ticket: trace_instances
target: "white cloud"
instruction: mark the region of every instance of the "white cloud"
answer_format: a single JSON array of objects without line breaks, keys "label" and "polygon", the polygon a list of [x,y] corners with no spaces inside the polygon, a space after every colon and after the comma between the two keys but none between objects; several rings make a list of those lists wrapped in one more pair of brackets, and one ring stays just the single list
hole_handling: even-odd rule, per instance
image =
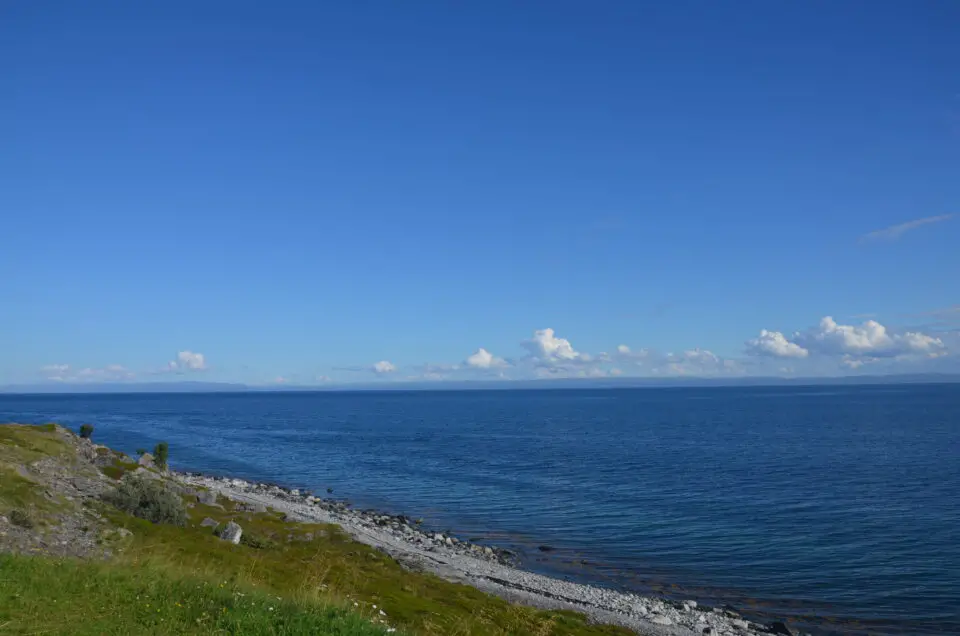
[{"label": "white cloud", "polygon": [[568,339],[556,337],[552,327],[535,331],[533,338],[522,343],[523,347],[529,351],[532,356],[545,363],[569,362],[581,359],[581,354],[574,349]]},{"label": "white cloud", "polygon": [[711,376],[735,374],[741,371],[740,367],[735,361],[723,358],[708,350],[698,348],[678,353],[669,353],[663,358],[664,366],[657,371],[669,375],[698,376]]},{"label": "white cloud", "polygon": [[46,379],[54,381],[69,381],[71,375],[70,366],[66,364],[53,364],[49,365],[46,365],[41,368],[40,372]]},{"label": "white cloud", "polygon": [[874,320],[868,320],[858,326],[838,324],[831,316],[822,318],[818,327],[795,335],[794,340],[807,348],[828,355],[845,355],[855,357],[894,357],[921,354],[934,354],[944,351],[945,347],[941,339],[918,332],[908,332],[901,334],[891,334],[885,326]]},{"label": "white cloud", "polygon": [[167,370],[176,372],[189,371],[199,371],[207,369],[204,355],[200,353],[196,353],[188,350],[184,350],[177,353],[177,359],[168,363]]},{"label": "white cloud", "polygon": [[616,350],[615,359],[623,361],[633,361],[639,364],[653,355],[651,351],[646,348],[634,351],[627,345],[622,344],[617,346]]},{"label": "white cloud", "polygon": [[841,361],[842,365],[850,369],[856,369],[860,367],[865,364],[875,361],[875,358],[858,358],[848,355],[844,355]]},{"label": "white cloud", "polygon": [[945,353],[945,347],[941,339],[937,338],[918,332],[907,332],[899,336],[894,336],[895,340],[898,339],[905,349],[912,353],[926,353],[936,357]]},{"label": "white cloud", "polygon": [[484,369],[499,368],[507,366],[507,362],[503,359],[495,356],[482,347],[473,354],[468,357],[465,362],[466,366],[479,369]]},{"label": "white cloud", "polygon": [[797,344],[789,341],[781,332],[771,331],[763,329],[758,337],[747,341],[746,345],[748,354],[753,355],[783,358],[804,358],[809,355],[809,351]]},{"label": "white cloud", "polygon": [[914,220],[867,233],[861,237],[861,241],[893,241],[898,239],[905,233],[925,225],[943,222],[954,218],[956,214],[944,214]]},{"label": "white cloud", "polygon": [[98,382],[132,380],[136,374],[120,364],[111,364],[101,368],[86,367],[74,370],[69,364],[54,364],[42,367],[40,371],[42,376],[48,380],[60,382]]},{"label": "white cloud", "polygon": [[372,371],[378,375],[382,375],[392,373],[396,371],[396,367],[391,362],[384,360],[375,363],[372,367]]}]

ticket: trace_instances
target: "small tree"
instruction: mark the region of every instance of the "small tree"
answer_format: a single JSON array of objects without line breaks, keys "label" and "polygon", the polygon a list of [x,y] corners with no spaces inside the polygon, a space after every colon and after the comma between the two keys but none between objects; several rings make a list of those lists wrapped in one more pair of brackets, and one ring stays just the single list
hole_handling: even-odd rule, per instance
[{"label": "small tree", "polygon": [[167,442],[159,442],[154,449],[154,461],[159,468],[166,470],[168,463],[168,458],[169,450]]},{"label": "small tree", "polygon": [[85,439],[91,439],[94,429],[92,425],[88,424],[84,424],[80,426],[79,433],[80,438]]}]

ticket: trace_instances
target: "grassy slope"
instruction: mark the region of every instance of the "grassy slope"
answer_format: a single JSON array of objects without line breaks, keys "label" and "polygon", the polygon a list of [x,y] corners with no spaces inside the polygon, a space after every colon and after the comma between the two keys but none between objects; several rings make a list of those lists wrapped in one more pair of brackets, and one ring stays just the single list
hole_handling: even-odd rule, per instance
[{"label": "grassy slope", "polygon": [[385,633],[383,628],[374,625],[359,614],[334,607],[281,600],[262,593],[243,592],[235,587],[212,583],[202,578],[174,577],[163,571],[150,568],[130,569],[101,564],[0,555],[0,633],[21,634],[47,633],[84,635],[105,634],[124,636],[131,634],[316,634],[344,636],[371,636]]},{"label": "grassy slope", "polygon": [[[8,559],[0,562],[0,632],[44,625],[55,633],[189,633],[241,633],[240,624],[243,633],[298,634],[368,634],[356,620],[364,616],[384,621],[404,633],[437,636],[522,634],[577,636],[629,634],[624,630],[609,626],[588,625],[584,616],[570,612],[549,612],[513,605],[464,585],[449,583],[431,575],[405,571],[392,558],[350,539],[335,526],[288,523],[272,512],[257,514],[235,511],[232,502],[221,501],[223,508],[197,505],[189,510],[191,521],[186,528],[150,524],[96,503],[113,523],[134,532],[123,551],[110,564],[55,564],[42,560]],[[198,527],[204,516],[221,521],[234,518],[244,529],[245,543],[237,546],[216,539],[208,528]],[[17,437],[31,448],[46,445],[56,434],[36,428],[17,427]],[[164,623],[148,622],[135,601],[138,594],[164,599],[157,613]],[[27,603],[28,589],[42,595],[52,570],[56,569],[57,602],[38,607],[39,597]],[[3,446],[12,436],[0,425],[0,465],[4,460]],[[0,514],[10,507],[4,487],[0,484]],[[257,604],[280,597],[272,612]],[[250,608],[236,606],[237,599],[255,599]],[[193,595],[178,601],[174,598],[188,591]],[[190,611],[175,605],[189,600]],[[349,614],[338,613],[330,607],[347,608]],[[10,595],[23,588],[20,601]]]}]

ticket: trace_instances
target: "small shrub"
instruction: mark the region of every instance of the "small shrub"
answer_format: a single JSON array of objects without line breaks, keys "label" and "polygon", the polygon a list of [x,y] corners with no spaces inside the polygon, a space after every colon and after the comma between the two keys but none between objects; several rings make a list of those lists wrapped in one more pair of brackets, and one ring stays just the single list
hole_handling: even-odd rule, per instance
[{"label": "small shrub", "polygon": [[159,442],[154,449],[154,459],[157,466],[165,471],[167,467],[169,451],[168,444],[165,442]]},{"label": "small shrub", "polygon": [[84,424],[80,426],[79,433],[80,438],[85,439],[90,439],[94,431],[94,427],[89,424]]},{"label": "small shrub", "polygon": [[15,509],[9,512],[9,519],[12,524],[23,528],[30,529],[35,526],[33,519],[24,511],[20,509]]},{"label": "small shrub", "polygon": [[255,549],[271,549],[277,547],[277,543],[270,538],[246,532],[241,535],[240,543]]},{"label": "small shrub", "polygon": [[122,480],[117,489],[105,496],[106,500],[122,511],[157,524],[166,524],[184,526],[187,520],[185,505],[179,495],[158,480],[149,479],[138,475],[127,475]]},{"label": "small shrub", "polygon": [[134,471],[139,467],[138,464],[130,462],[125,462],[116,458],[110,465],[101,467],[100,469],[102,473],[114,480],[119,480],[126,474]]}]

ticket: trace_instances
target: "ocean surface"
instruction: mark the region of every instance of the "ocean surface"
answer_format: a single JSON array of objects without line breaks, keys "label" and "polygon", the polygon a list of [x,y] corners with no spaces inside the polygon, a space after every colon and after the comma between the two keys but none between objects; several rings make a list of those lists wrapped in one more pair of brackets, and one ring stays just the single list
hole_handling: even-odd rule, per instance
[{"label": "ocean surface", "polygon": [[325,496],[327,488],[358,506],[423,517],[427,526],[518,550],[526,567],[558,576],[643,592],[651,591],[718,604],[728,603],[760,618],[784,617],[822,633],[868,634],[960,634],[960,385],[900,385],[896,386],[300,393],[70,395],[0,395],[0,421],[57,422],[75,429],[82,423],[94,423],[96,441],[130,452],[168,440],[174,468],[237,476],[310,489]]}]

